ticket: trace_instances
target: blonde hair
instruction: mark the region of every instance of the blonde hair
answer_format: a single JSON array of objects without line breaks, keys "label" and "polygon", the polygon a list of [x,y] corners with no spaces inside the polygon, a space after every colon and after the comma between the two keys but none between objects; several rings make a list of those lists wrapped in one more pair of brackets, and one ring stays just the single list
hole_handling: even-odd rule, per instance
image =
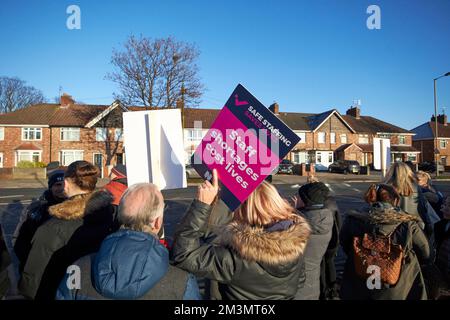
[{"label": "blonde hair", "polygon": [[315,175],[309,174],[308,173],[307,179],[307,183],[312,183],[319,182],[319,180]]},{"label": "blonde hair", "polygon": [[280,196],[276,188],[272,185],[264,181],[247,199],[235,212],[233,220],[237,220],[252,226],[266,226],[282,220],[286,220],[296,216],[294,208],[284,199]]},{"label": "blonde hair", "polygon": [[411,195],[416,191],[417,186],[417,179],[410,167],[406,164],[401,162],[395,162],[391,167],[387,174],[385,179],[385,183],[393,186],[401,196],[405,196],[407,197]]}]

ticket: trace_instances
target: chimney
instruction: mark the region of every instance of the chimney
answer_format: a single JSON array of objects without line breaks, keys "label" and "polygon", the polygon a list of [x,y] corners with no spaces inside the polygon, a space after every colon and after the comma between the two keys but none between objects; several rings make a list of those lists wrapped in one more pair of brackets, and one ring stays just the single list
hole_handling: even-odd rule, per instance
[{"label": "chimney", "polygon": [[276,103],[272,103],[274,104],[270,105],[269,110],[270,110],[275,114],[279,114],[279,107],[278,103],[274,102]]},{"label": "chimney", "polygon": [[62,93],[64,94],[60,97],[60,104],[62,107],[66,107],[75,103],[75,102],[69,94],[65,93]]},{"label": "chimney", "polygon": [[447,126],[447,115],[443,114],[439,114],[437,117],[438,123],[443,124],[445,126]]},{"label": "chimney", "polygon": [[351,116],[357,119],[360,119],[360,108],[357,106],[353,106],[355,107],[352,107],[346,111],[346,115],[347,115]]}]

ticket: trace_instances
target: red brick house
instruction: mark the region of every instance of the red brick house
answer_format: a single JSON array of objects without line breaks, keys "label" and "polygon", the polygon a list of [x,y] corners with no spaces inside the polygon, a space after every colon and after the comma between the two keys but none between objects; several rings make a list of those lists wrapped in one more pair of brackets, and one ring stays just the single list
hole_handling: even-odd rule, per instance
[{"label": "red brick house", "polygon": [[[0,115],[0,167],[15,167],[19,161],[25,160],[47,162],[58,161],[64,166],[81,159],[93,162],[101,168],[103,176],[108,174],[108,165],[114,165],[125,161],[122,139],[122,113],[128,111],[142,110],[141,107],[123,107],[118,100],[109,105],[92,105],[76,104],[70,96],[63,95],[59,104],[44,104],[34,105],[11,113]],[[275,103],[269,107],[275,114],[299,135],[301,140],[286,157],[296,163],[315,163],[318,170],[325,169],[336,159],[358,160],[362,165],[373,163],[373,137],[389,137],[391,142],[392,159],[397,160],[417,162],[419,153],[412,145],[412,137],[414,133],[396,126],[368,116],[361,116],[359,107],[350,108],[343,116],[335,109],[317,114],[279,112],[279,106]],[[219,113],[219,109],[185,109],[184,130],[184,143],[187,161]]]},{"label": "red brick house", "polygon": [[112,165],[123,162],[122,129],[122,121],[121,112],[128,110],[121,106],[117,100],[110,105],[92,105],[76,104],[69,95],[63,95],[59,104],[38,104],[13,112],[0,115],[0,167],[15,167],[20,160],[49,163],[55,161],[59,161],[61,165],[66,166],[76,160],[86,160],[96,164],[101,168],[103,176],[107,175],[107,166],[108,162]]},{"label": "red brick house", "polygon": [[[296,163],[316,163],[317,169],[325,169],[336,159],[357,160],[360,164],[365,165],[373,163],[373,138],[389,138],[391,142],[391,151],[392,161],[407,161],[418,162],[420,152],[412,146],[412,137],[415,133],[369,116],[361,116],[359,107],[352,107],[346,111],[346,115],[341,115],[335,108],[319,114],[306,113],[280,112],[278,104],[274,103],[270,108],[275,114],[300,136],[301,140],[286,157]],[[197,146],[220,111],[216,109],[186,109],[185,128],[185,138],[184,142],[187,158],[194,152]]]},{"label": "red brick house", "polygon": [[431,162],[435,161],[435,152],[436,147],[435,143],[437,143],[437,152],[438,150],[437,158],[440,163],[445,166],[450,166],[450,148],[449,144],[450,140],[450,127],[447,122],[447,115],[441,114],[437,116],[438,136],[436,140],[436,124],[434,114],[431,118],[431,121],[425,123],[411,130],[415,135],[413,138],[413,146],[422,153],[422,161]]}]

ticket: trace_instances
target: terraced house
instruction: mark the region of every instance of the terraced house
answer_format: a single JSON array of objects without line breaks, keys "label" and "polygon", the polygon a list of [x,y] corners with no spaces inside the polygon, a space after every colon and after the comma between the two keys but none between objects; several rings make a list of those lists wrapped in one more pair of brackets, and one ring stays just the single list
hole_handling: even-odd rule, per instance
[{"label": "terraced house", "polygon": [[[437,161],[444,166],[450,166],[450,127],[447,121],[447,115],[443,114],[439,114],[437,117],[437,123],[434,115],[432,116],[430,121],[426,122],[419,126],[411,130],[415,135],[413,138],[413,144],[422,154],[423,161],[429,162],[433,162]],[[436,133],[436,124],[437,126],[437,136]]]},{"label": "terraced house", "polygon": [[[45,162],[59,161],[61,165],[66,166],[76,160],[86,160],[92,162],[101,168],[103,177],[109,173],[108,168],[113,165],[125,162],[125,151],[123,147],[122,112],[143,110],[143,107],[125,107],[115,100],[111,105],[89,105],[75,103],[71,96],[64,94],[61,98],[59,104],[43,104],[35,105],[13,112],[0,115],[0,167],[14,167],[21,161]],[[343,116],[335,109],[316,114],[308,113],[280,112],[278,104],[274,103],[270,108],[275,114],[298,134],[301,140],[286,157],[296,163],[315,163],[318,170],[326,170],[330,163],[338,159],[356,160],[363,165],[371,164],[373,160],[373,138],[382,137],[391,139],[392,161],[419,161],[420,152],[412,146],[412,132],[372,117],[360,115],[360,106],[351,107]],[[220,111],[216,109],[184,109],[184,145],[187,162]]]},{"label": "terraced house", "polygon": [[[412,138],[415,133],[370,116],[362,116],[360,106],[355,106],[348,109],[345,115],[341,115],[335,108],[318,114],[308,113],[280,112],[278,103],[274,103],[269,107],[276,115],[298,134],[301,140],[286,157],[295,163],[316,163],[316,170],[326,170],[330,164],[336,160],[356,160],[363,165],[369,165],[373,163],[373,138],[389,138],[391,142],[391,155],[392,161],[410,161],[414,163],[419,161],[420,152],[412,146]],[[185,139],[184,143],[187,156],[191,155],[217,116],[220,110],[214,109],[187,109],[185,121]]]},{"label": "terraced house", "polygon": [[14,167],[21,161],[28,161],[49,163],[55,161],[59,161],[61,165],[66,166],[77,160],[85,160],[95,163],[102,171],[102,175],[107,174],[107,165],[124,162],[122,140],[122,121],[121,112],[125,110],[117,101],[110,105],[94,105],[76,104],[70,95],[62,95],[59,104],[42,104],[30,106],[10,113],[0,115],[0,167]]}]

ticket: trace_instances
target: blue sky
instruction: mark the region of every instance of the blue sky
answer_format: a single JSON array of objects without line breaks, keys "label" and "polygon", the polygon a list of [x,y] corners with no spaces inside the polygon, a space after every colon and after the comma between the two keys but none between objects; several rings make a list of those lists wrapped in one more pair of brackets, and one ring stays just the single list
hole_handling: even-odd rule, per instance
[{"label": "blue sky", "polygon": [[[450,71],[450,0],[415,1],[397,0],[284,1],[254,0],[174,0],[46,1],[1,0],[0,5],[0,75],[17,76],[43,91],[48,98],[58,96],[59,86],[79,100],[94,104],[110,104],[116,84],[104,79],[106,73],[112,70],[110,59],[113,47],[119,48],[130,34],[158,37],[173,36],[179,40],[196,43],[201,51],[199,60],[200,76],[207,89],[200,107],[209,108],[220,108],[237,84],[242,83],[263,103],[268,106],[275,101],[279,103],[281,111],[300,112],[321,112],[333,107],[344,113],[354,99],[362,99],[362,115],[371,115],[409,129],[427,121],[434,111],[433,96],[433,78]],[[67,30],[66,25],[66,8],[73,3],[81,8],[81,30]],[[366,27],[367,7],[373,3],[381,8],[381,30],[370,30]],[[450,113],[450,76],[438,81],[439,110],[445,106]]]}]

